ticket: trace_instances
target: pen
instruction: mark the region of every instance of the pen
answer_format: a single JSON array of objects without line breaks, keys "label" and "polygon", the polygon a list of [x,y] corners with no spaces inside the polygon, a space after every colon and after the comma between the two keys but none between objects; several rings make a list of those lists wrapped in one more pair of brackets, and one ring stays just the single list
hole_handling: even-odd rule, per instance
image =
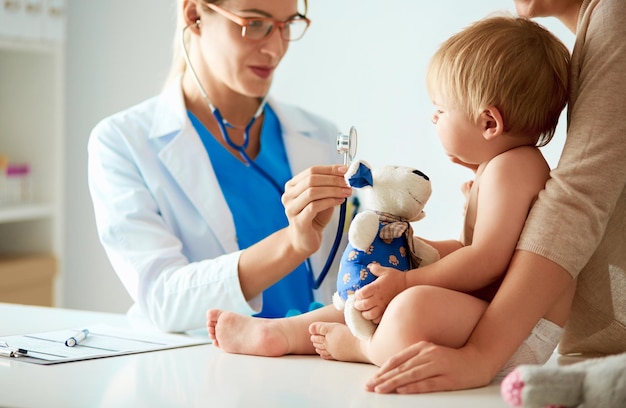
[{"label": "pen", "polygon": [[18,357],[23,355],[27,355],[28,351],[24,349],[20,348],[12,348],[0,347],[0,355],[8,357]]},{"label": "pen", "polygon": [[86,338],[89,333],[89,330],[85,329],[83,329],[72,336],[65,341],[65,345],[68,347],[73,347],[78,344]]}]

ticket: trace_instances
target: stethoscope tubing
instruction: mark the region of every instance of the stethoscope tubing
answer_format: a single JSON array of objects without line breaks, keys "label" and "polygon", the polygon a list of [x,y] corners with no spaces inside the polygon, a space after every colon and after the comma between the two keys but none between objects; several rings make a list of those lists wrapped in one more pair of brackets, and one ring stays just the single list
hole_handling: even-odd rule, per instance
[{"label": "stethoscope tubing", "polygon": [[231,147],[236,150],[243,160],[244,160],[245,164],[251,167],[271,184],[281,196],[284,194],[283,188],[262,168],[255,163],[247,154],[245,150],[249,140],[249,131],[256,119],[254,117],[246,127],[244,131],[244,141],[242,145],[239,145],[233,142],[228,135],[227,130],[227,126],[218,109],[214,108],[213,113],[221,132],[223,140]]},{"label": "stethoscope tubing", "polygon": [[[249,142],[249,132],[256,120],[262,114],[267,98],[267,94],[262,100],[259,107],[250,121],[246,126],[244,130],[244,139],[241,145],[234,143],[227,133],[228,122],[223,117],[218,109],[212,104],[191,63],[185,42],[185,32],[189,26],[182,28],[181,37],[181,42],[184,59],[188,67],[197,86],[216,120],[224,141],[232,148],[235,149],[247,165],[251,167],[271,184],[281,196],[284,194],[284,189],[263,169],[254,162],[247,154],[245,150]],[[319,276],[315,279],[310,258],[306,258],[305,265],[310,275],[310,286],[315,290],[319,289],[328,273],[337,254],[343,233],[345,222],[347,206],[347,200],[340,205],[340,212],[337,230],[334,241],[325,264]]]},{"label": "stethoscope tubing", "polygon": [[[238,152],[242,159],[273,186],[277,193],[282,196],[286,191],[261,167],[254,162],[248,155],[245,150],[249,140],[249,130],[257,119],[253,117],[245,128],[244,133],[243,144],[239,145],[232,141],[228,134],[227,126],[219,111],[216,107],[212,112],[222,133],[222,137],[227,144]],[[316,290],[319,289],[329,272],[341,243],[341,239],[345,222],[346,222],[347,201],[344,201],[339,208],[339,219],[334,241],[323,268],[316,280],[311,263],[311,258],[307,258],[305,264],[311,278],[310,283],[311,287]]]},{"label": "stethoscope tubing", "polygon": [[316,290],[320,288],[331,267],[339,248],[345,223],[347,208],[347,198],[341,205],[337,230],[333,244],[325,264],[320,274],[317,279],[314,279],[313,269],[310,266],[310,258],[306,259],[310,269],[310,275],[312,279],[311,286]]},{"label": "stethoscope tubing", "polygon": [[[244,141],[242,145],[238,145],[231,140],[227,132],[227,124],[223,119],[218,109],[214,107],[213,113],[222,134],[223,139],[227,144],[238,152],[247,165],[251,167],[264,178],[271,183],[280,196],[284,195],[284,190],[264,169],[259,166],[249,157],[245,151],[245,146],[247,146],[249,139],[249,131],[256,119],[254,116],[244,130]],[[331,250],[324,266],[318,277],[314,279],[314,274],[310,258],[307,258],[305,264],[310,276],[310,286],[315,290],[319,289],[328,273],[336,256],[340,244],[345,223],[347,208],[347,200],[340,205],[340,212],[337,230]]]},{"label": "stethoscope tubing", "polygon": [[[227,126],[218,109],[216,107],[213,112],[223,137],[226,143],[238,152],[247,165],[251,167],[264,178],[271,183],[280,196],[284,195],[284,190],[264,169],[259,166],[249,157],[245,151],[245,147],[248,143],[249,139],[249,131],[256,118],[252,119],[244,131],[244,144],[238,145],[231,140],[227,133]],[[347,207],[347,200],[341,204],[337,231],[334,241],[325,264],[320,274],[315,280],[310,258],[307,258],[305,264],[311,278],[310,286],[315,290],[320,288],[331,267],[340,245],[345,222]]]}]

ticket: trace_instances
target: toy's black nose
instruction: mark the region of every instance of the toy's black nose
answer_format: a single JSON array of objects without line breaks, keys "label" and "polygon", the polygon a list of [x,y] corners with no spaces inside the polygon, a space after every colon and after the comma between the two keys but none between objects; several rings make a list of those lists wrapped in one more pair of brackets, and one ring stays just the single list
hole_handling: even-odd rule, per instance
[{"label": "toy's black nose", "polygon": [[418,170],[413,170],[413,173],[422,177],[426,180],[429,181],[429,177],[422,172]]}]

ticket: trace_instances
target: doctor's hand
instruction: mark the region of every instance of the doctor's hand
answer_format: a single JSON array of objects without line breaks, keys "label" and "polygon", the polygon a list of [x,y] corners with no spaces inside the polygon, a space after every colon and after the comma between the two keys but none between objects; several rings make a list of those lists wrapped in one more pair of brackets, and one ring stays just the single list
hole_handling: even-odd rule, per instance
[{"label": "doctor's hand", "polygon": [[457,349],[440,346],[429,342],[421,341],[410,346],[391,357],[383,364],[373,378],[366,383],[366,390],[381,393],[397,393],[406,394],[456,390],[481,387],[489,384],[492,379],[486,370],[488,355],[481,355],[469,345]]},{"label": "doctor's hand", "polygon": [[335,207],[340,204],[352,194],[352,189],[343,178],[348,168],[342,165],[328,165],[326,166],[314,166],[298,174],[286,183],[282,200],[289,223],[288,228],[292,244],[297,252],[307,257],[319,249],[322,241],[322,232],[331,219]]},{"label": "doctor's hand", "polygon": [[384,312],[391,300],[398,294],[406,288],[406,272],[402,272],[394,268],[384,267],[379,264],[371,264],[367,266],[371,273],[378,277],[376,280],[361,288],[355,292],[355,298],[354,307],[362,312],[363,317],[378,324]]}]

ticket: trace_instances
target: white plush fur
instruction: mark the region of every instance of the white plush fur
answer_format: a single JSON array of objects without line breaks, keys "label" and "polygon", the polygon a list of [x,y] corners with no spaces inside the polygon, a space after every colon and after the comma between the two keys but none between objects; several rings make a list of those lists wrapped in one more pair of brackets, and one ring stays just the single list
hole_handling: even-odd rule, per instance
[{"label": "white plush fur", "polygon": [[[361,251],[367,251],[378,233],[379,217],[374,211],[389,213],[411,222],[421,220],[425,215],[423,209],[431,194],[431,185],[429,181],[415,174],[413,168],[397,166],[385,166],[372,170],[374,185],[361,188],[359,196],[363,207],[366,211],[359,213],[353,220],[349,228],[348,237],[350,244]],[[354,295],[349,296],[345,303],[336,292],[333,298],[333,303],[338,310],[343,309],[346,323],[354,335],[362,339],[368,339],[374,333],[376,325],[363,317],[360,311],[354,309]],[[426,265],[440,259],[437,250],[414,236],[414,247],[416,255],[422,259],[422,265]],[[359,161],[352,164],[346,176],[347,180],[353,175],[360,164],[370,167],[365,161]]]}]

